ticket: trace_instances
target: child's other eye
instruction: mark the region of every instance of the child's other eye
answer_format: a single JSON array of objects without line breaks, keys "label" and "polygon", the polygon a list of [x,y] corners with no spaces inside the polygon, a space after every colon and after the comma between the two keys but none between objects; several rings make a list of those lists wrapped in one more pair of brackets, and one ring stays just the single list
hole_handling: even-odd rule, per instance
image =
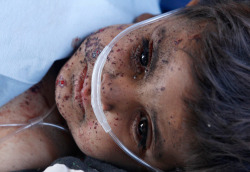
[{"label": "child's other eye", "polygon": [[142,117],[139,122],[137,128],[137,134],[139,142],[139,145],[137,146],[142,147],[143,150],[147,149],[146,148],[147,139],[148,135],[148,119],[146,117]]},{"label": "child's other eye", "polygon": [[140,62],[142,66],[147,67],[148,66],[149,58],[149,41],[147,40],[143,40],[143,47],[142,52],[139,58],[140,58]]},{"label": "child's other eye", "polygon": [[133,140],[134,138],[136,148],[139,152],[139,154],[143,155],[150,147],[152,140],[152,124],[148,114],[144,110],[140,110],[136,112],[136,115],[131,127],[133,135]]}]

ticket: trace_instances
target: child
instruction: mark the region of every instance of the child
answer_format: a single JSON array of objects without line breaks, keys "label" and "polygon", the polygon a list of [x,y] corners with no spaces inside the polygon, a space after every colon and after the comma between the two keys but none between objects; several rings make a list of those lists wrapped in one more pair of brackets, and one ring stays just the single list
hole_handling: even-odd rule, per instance
[{"label": "child", "polygon": [[[122,38],[113,48],[109,55],[102,74],[102,84],[101,88],[103,108],[112,129],[127,148],[151,165],[162,170],[169,170],[179,168],[188,171],[249,171],[250,157],[250,127],[249,123],[250,115],[249,109],[250,105],[250,70],[250,50],[249,46],[250,38],[249,18],[250,10],[250,5],[248,1],[229,1],[205,3],[183,9],[173,16],[145,26],[130,33]],[[98,123],[91,106],[91,77],[96,58],[103,49],[121,30],[125,29],[128,25],[119,25],[102,29],[87,38],[76,52],[64,65],[57,76],[55,97],[57,106],[60,113],[66,121],[77,145],[84,154],[124,168],[130,170],[146,170],[129,157],[124,154]],[[53,94],[47,85],[53,83],[53,75],[49,74],[40,85],[34,87],[23,95],[20,99],[28,111],[22,111],[24,117],[30,115],[31,107],[40,113],[46,110],[40,109],[43,105],[48,108],[53,105]],[[43,136],[44,129],[37,128],[40,139],[49,139]],[[54,142],[52,152],[68,137],[64,136],[60,144]],[[36,98],[36,102],[28,100],[31,94]],[[49,73],[57,73],[55,67]],[[50,132],[50,139],[56,138]],[[4,110],[11,110],[7,105]],[[54,111],[55,119],[59,119]]]}]

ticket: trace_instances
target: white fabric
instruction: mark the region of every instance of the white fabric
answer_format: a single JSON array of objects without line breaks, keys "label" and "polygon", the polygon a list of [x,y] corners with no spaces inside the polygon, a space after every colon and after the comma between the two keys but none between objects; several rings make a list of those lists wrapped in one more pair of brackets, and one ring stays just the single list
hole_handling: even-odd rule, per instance
[{"label": "white fabric", "polygon": [[82,39],[89,34],[103,27],[115,24],[131,23],[134,18],[145,12],[156,14],[160,14],[159,4],[159,0],[75,0],[71,1],[67,0],[0,0],[0,88],[0,107],[10,100],[41,80],[55,60],[67,57],[73,49],[72,45],[72,40],[76,38]]},{"label": "white fabric", "polygon": [[69,169],[68,167],[62,164],[56,164],[54,165],[49,167],[44,170],[44,172],[83,172],[85,171],[79,170]]}]

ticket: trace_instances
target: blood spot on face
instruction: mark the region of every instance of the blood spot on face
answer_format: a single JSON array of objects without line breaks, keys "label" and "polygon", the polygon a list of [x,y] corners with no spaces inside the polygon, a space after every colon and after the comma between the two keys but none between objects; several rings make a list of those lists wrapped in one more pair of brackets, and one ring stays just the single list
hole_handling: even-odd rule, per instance
[{"label": "blood spot on face", "polygon": [[96,32],[99,33],[105,31],[105,28],[101,28],[103,29],[100,29]]},{"label": "blood spot on face", "polygon": [[179,40],[175,40],[174,43],[175,45],[179,45],[182,41],[184,39],[177,39]]},{"label": "blood spot on face", "polygon": [[119,25],[121,26],[117,27],[117,31],[118,29],[120,31],[125,29],[126,25]]},{"label": "blood spot on face", "polygon": [[161,87],[161,89],[159,90],[164,91],[165,89],[165,87]]},{"label": "blood spot on face", "polygon": [[28,105],[29,105],[29,103],[26,99],[25,104]]},{"label": "blood spot on face", "polygon": [[65,79],[61,76],[59,76],[59,77],[56,81],[56,85],[60,86],[62,88],[67,85],[67,83]]},{"label": "blood spot on face", "polygon": [[94,50],[92,54],[92,58],[96,58],[101,52],[101,51],[103,51],[98,48]]},{"label": "blood spot on face", "polygon": [[164,60],[163,58],[162,62],[165,64],[168,64],[170,62],[168,60]]},{"label": "blood spot on face", "polygon": [[68,94],[67,96],[66,94],[64,97],[64,100],[68,100],[69,98]]}]

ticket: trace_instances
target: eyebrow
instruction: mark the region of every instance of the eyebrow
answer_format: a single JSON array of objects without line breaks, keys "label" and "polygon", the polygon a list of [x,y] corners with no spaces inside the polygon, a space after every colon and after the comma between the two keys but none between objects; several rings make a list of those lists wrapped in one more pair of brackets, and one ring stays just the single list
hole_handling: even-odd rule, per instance
[{"label": "eyebrow", "polygon": [[159,129],[157,121],[158,121],[157,118],[158,114],[155,110],[151,110],[152,114],[152,118],[153,128],[154,129],[153,132],[153,141],[154,143],[153,154],[156,159],[159,159],[160,158],[159,155],[160,150],[162,150],[162,142],[159,141],[162,135],[162,134]]},{"label": "eyebrow", "polygon": [[157,46],[153,53],[152,57],[152,61],[149,68],[148,74],[146,78],[150,78],[153,76],[155,69],[156,71],[157,66],[156,65],[159,59],[158,53],[155,52],[158,52],[159,46]]},{"label": "eyebrow", "polygon": [[[152,78],[153,75],[155,70],[156,70],[157,66],[158,65],[156,65],[160,58],[159,55],[159,48],[160,43],[159,42],[155,45],[158,45],[154,48],[153,46],[152,52],[153,50],[152,55],[152,60],[149,68],[148,75],[147,74],[146,79]],[[165,33],[166,31],[164,27],[164,26],[160,28],[159,28],[158,32],[160,35],[159,34],[160,38],[159,40],[163,39],[165,37]]]}]

